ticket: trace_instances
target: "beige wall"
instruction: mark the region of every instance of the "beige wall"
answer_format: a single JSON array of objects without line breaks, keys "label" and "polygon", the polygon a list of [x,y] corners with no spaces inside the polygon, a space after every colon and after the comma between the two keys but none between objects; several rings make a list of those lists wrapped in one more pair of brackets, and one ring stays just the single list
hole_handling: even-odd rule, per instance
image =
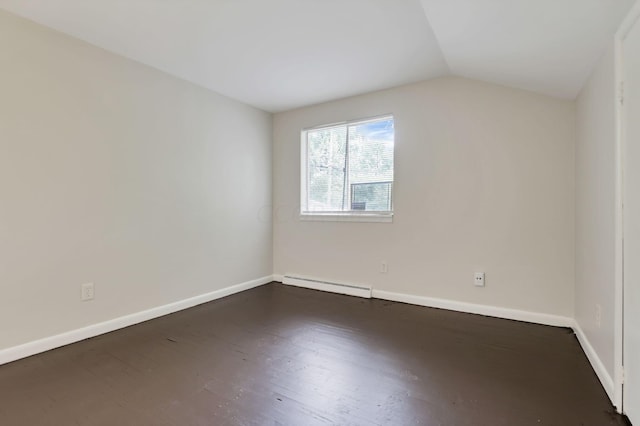
[{"label": "beige wall", "polygon": [[[573,317],[574,289],[574,104],[526,92],[459,78],[444,78],[274,115],[272,148],[271,115],[0,11],[0,286],[0,348],[5,348],[271,274],[277,274],[292,273],[370,284],[381,290]],[[298,218],[300,169],[300,128],[388,113],[394,113],[397,127],[395,214],[394,223],[301,222]],[[96,300],[79,302],[80,284],[95,282]],[[475,288],[472,284],[474,271],[487,272],[487,288]],[[274,194],[273,241],[270,213],[272,182]],[[388,262],[389,274],[379,274],[380,261]],[[575,303],[584,304],[579,293]]]},{"label": "beige wall", "polygon": [[[601,59],[577,100],[576,183],[576,253],[575,272],[576,276],[575,317],[609,374],[613,377],[614,365],[615,257],[615,192],[616,188],[615,149],[616,122],[615,117],[615,87],[614,52],[613,43]],[[602,313],[600,327],[596,322],[596,305],[600,305]]]},{"label": "beige wall", "polygon": [[[459,78],[444,78],[277,114],[274,118],[274,274],[294,273],[334,280],[371,284],[375,289],[573,317],[574,297],[574,148],[575,129],[574,104],[526,92]],[[396,122],[395,181],[395,217],[393,223],[301,222],[297,216],[300,193],[300,129],[316,125],[378,115],[393,112]],[[486,271],[487,288],[475,288],[472,284],[474,271]],[[388,262],[389,274],[378,273],[383,260]]]},{"label": "beige wall", "polygon": [[[271,115],[0,11],[0,349],[272,274],[271,185]],[[80,303],[80,285],[85,282],[96,283],[95,301]]]}]

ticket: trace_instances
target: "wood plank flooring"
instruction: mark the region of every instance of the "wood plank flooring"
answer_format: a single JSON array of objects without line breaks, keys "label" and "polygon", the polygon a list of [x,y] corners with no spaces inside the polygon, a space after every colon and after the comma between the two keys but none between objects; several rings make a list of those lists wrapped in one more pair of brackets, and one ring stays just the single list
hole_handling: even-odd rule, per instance
[{"label": "wood plank flooring", "polygon": [[571,330],[537,325],[377,300],[368,300],[313,291],[275,283],[0,367],[0,425],[365,425],[451,425],[455,426],[546,425],[621,425],[626,423],[614,411]]}]

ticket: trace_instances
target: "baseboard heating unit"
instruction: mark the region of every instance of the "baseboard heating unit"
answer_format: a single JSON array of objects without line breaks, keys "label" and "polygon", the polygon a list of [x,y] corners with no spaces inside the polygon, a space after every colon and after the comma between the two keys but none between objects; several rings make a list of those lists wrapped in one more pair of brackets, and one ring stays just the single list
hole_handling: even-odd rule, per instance
[{"label": "baseboard heating unit", "polygon": [[290,275],[284,275],[283,279],[283,283],[289,285],[324,291],[360,297],[367,298],[371,298],[372,289],[371,286],[358,285],[328,281],[312,278]]}]

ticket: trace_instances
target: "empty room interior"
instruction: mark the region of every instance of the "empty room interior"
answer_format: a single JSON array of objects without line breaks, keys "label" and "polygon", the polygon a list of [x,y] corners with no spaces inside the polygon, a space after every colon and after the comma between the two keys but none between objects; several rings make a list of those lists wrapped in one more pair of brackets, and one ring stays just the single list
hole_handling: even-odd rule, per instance
[{"label": "empty room interior", "polygon": [[0,425],[488,425],[640,425],[640,2],[621,0],[0,0]]}]

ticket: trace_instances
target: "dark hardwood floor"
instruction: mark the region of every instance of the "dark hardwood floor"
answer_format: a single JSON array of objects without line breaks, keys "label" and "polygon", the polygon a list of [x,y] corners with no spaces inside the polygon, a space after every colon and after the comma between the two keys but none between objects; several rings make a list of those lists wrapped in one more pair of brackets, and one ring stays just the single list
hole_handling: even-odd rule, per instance
[{"label": "dark hardwood floor", "polygon": [[367,300],[272,284],[0,367],[0,425],[380,425],[560,425],[621,425],[626,423],[614,411],[571,330],[376,300]]}]

